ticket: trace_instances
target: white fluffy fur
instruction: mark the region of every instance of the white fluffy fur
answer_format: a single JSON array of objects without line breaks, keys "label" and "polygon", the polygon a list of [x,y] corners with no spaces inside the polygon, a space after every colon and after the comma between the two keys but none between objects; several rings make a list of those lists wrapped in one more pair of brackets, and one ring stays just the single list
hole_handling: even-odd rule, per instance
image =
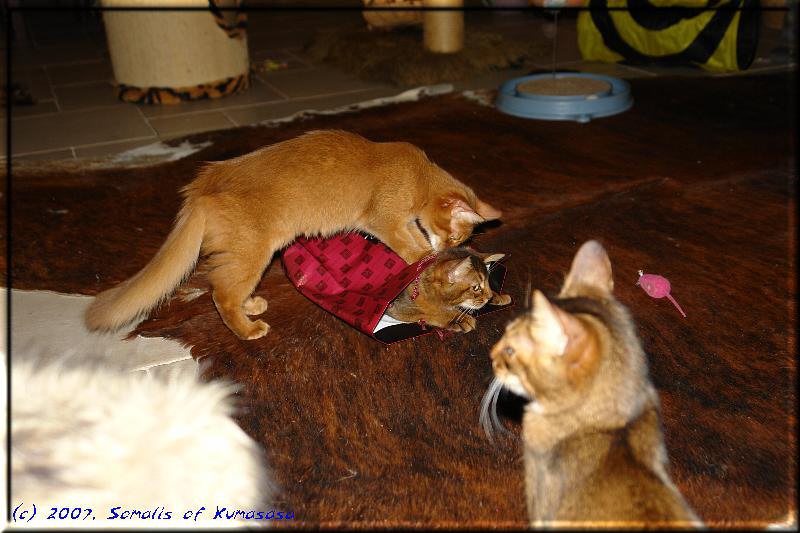
[{"label": "white fluffy fur", "polygon": [[[108,364],[108,359],[64,357],[44,363],[31,362],[14,354],[11,379],[12,393],[12,508],[21,502],[37,503],[38,517],[27,525],[38,527],[189,527],[230,526],[243,525],[229,520],[183,521],[184,512],[206,506],[203,518],[211,518],[217,505],[233,509],[269,511],[273,489],[261,450],[232,419],[232,386],[218,383],[200,383],[191,372],[174,373],[164,380],[140,372],[128,373]],[[172,512],[171,520],[106,520],[110,508],[149,510],[160,506]],[[44,520],[50,507],[92,507],[96,521]]]}]

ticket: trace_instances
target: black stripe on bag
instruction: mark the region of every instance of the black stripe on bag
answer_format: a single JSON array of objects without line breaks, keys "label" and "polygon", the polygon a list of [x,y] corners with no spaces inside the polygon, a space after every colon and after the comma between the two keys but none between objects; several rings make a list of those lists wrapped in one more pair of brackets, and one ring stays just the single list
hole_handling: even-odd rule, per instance
[{"label": "black stripe on bag", "polygon": [[645,55],[632,47],[621,37],[616,28],[607,8],[607,0],[590,0],[590,12],[592,20],[600,32],[604,43],[608,48],[621,55],[631,64],[655,64],[673,66],[707,62],[716,50],[725,34],[743,0],[732,0],[729,9],[717,9],[710,21],[698,34],[691,44],[681,52],[655,57]]},{"label": "black stripe on bag", "polygon": [[744,8],[741,12],[737,34],[736,51],[737,66],[741,70],[747,69],[752,63],[755,57],[760,31],[761,13],[760,9],[757,9],[759,0],[744,0]]},{"label": "black stripe on bag", "polygon": [[648,30],[657,31],[666,29],[684,20],[693,18],[705,11],[706,7],[697,8],[679,7],[681,6],[660,8],[651,4],[649,0],[628,0],[629,13],[635,22],[639,25]]}]

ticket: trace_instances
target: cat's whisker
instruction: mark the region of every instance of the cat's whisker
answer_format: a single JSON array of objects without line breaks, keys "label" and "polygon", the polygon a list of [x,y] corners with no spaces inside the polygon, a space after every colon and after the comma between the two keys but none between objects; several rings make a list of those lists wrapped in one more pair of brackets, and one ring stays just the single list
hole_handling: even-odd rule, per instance
[{"label": "cat's whisker", "polygon": [[483,429],[490,443],[494,444],[492,423],[492,419],[489,413],[489,409],[493,402],[494,395],[497,395],[497,384],[500,382],[494,377],[482,398],[479,416],[479,423]]},{"label": "cat's whisker", "polygon": [[490,384],[482,399],[479,422],[491,444],[495,444],[493,436],[496,429],[503,433],[508,433],[508,430],[501,423],[497,415],[497,403],[499,395],[504,385],[495,377]]},{"label": "cat's whisker", "polygon": [[463,317],[468,313],[469,309],[467,308],[459,308],[459,312],[454,318],[450,320],[449,325],[451,325],[460,322]]},{"label": "cat's whisker", "polygon": [[524,300],[526,303],[526,310],[530,310],[532,307],[532,283],[530,271],[528,273],[528,278],[526,288],[525,298]]},{"label": "cat's whisker", "polygon": [[459,322],[465,315],[469,314],[469,313],[471,309],[468,307],[458,307],[459,313],[456,315],[455,322]]},{"label": "cat's whisker", "polygon": [[501,422],[497,414],[497,407],[499,396],[503,389],[502,383],[501,382],[494,397],[493,404],[490,410],[490,414],[493,424],[495,428],[500,430],[500,433],[504,434],[508,434],[510,433]]}]

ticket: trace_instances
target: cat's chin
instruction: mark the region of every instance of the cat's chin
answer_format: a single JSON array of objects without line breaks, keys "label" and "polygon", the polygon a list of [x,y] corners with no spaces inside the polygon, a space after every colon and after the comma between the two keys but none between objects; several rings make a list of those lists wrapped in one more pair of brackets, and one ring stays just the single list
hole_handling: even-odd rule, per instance
[{"label": "cat's chin", "polygon": [[535,402],[535,398],[523,387],[518,377],[512,374],[506,374],[503,378],[499,378],[504,387],[504,388],[518,396],[530,401]]}]

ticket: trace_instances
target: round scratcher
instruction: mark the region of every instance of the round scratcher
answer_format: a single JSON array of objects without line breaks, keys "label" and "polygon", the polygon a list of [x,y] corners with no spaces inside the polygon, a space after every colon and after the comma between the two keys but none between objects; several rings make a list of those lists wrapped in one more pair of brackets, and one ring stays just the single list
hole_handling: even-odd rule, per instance
[{"label": "round scratcher", "polygon": [[594,118],[609,116],[623,112],[632,107],[633,101],[628,83],[618,78],[596,74],[576,73],[544,73],[508,80],[499,88],[496,105],[500,111],[519,117],[548,120],[572,120],[583,123],[587,122]]}]

